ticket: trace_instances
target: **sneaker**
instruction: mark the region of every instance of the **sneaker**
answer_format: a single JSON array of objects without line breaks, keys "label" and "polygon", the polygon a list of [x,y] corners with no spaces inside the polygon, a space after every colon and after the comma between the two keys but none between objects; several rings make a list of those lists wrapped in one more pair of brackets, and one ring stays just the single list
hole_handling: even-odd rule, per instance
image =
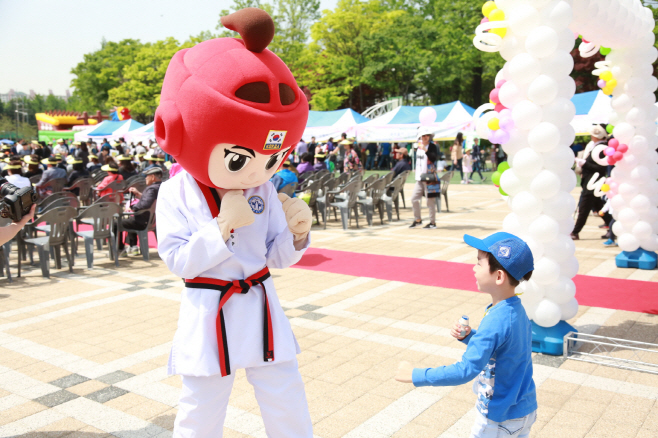
[{"label": "sneaker", "polygon": [[129,255],[134,256],[141,254],[138,246],[132,246],[134,247],[130,247],[129,254]]},{"label": "sneaker", "polygon": [[611,237],[609,232],[604,235],[600,237],[602,238],[600,239],[610,239],[610,237]]},{"label": "sneaker", "polygon": [[603,225],[599,225],[599,228],[604,229],[609,229],[609,226],[604,224]]},{"label": "sneaker", "polygon": [[467,183],[463,180],[462,179],[461,184],[465,184]]},{"label": "sneaker", "polygon": [[418,227],[422,225],[422,221],[414,221],[410,227],[408,228],[413,228]]},{"label": "sneaker", "polygon": [[119,255],[119,257],[127,257],[128,255],[129,249],[128,247],[124,247],[124,249],[120,250]]},{"label": "sneaker", "polygon": [[426,229],[436,229],[437,227],[435,223],[428,223],[427,225],[422,228]]},{"label": "sneaker", "polygon": [[468,183],[475,183],[475,181],[471,179],[470,180],[469,178]]},{"label": "sneaker", "polygon": [[610,239],[607,240],[607,241],[603,243],[603,245],[609,247],[618,246],[618,245],[614,240]]}]

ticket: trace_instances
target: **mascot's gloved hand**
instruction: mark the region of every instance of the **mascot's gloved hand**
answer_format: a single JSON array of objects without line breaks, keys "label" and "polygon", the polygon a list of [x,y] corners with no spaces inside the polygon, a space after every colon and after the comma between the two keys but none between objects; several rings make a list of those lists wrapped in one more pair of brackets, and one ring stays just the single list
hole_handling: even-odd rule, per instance
[{"label": "mascot's gloved hand", "polygon": [[216,219],[220,229],[224,241],[228,240],[231,234],[231,230],[250,225],[256,220],[253,212],[246,199],[243,195],[243,190],[230,190],[224,194],[221,200],[220,212]]},{"label": "mascot's gloved hand", "polygon": [[312,213],[308,205],[302,200],[298,198],[291,198],[284,194],[279,192],[278,197],[282,204],[283,209],[289,229],[294,236],[294,240],[297,242],[301,242],[305,240],[312,226]]}]

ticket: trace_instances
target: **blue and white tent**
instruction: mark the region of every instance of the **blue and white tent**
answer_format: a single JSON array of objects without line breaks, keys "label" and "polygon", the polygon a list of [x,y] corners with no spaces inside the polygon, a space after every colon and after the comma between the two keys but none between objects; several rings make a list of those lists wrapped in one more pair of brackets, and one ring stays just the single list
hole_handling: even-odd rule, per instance
[{"label": "blue and white tent", "polygon": [[105,121],[87,130],[75,133],[74,136],[75,141],[97,140],[101,140],[105,138],[109,140],[116,140],[121,137],[123,137],[129,132],[144,126],[143,124],[132,119],[121,121]]},{"label": "blue and white tent", "polygon": [[589,135],[589,131],[593,124],[604,123],[608,123],[610,115],[612,111],[611,102],[611,98],[607,96],[600,90],[594,91],[581,93],[574,95],[571,100],[574,104],[576,108],[576,114],[571,124],[578,135]]},{"label": "blue and white tent", "polygon": [[333,111],[310,111],[309,116],[303,138],[306,142],[310,141],[311,137],[315,137],[317,141],[326,141],[331,137],[339,140],[341,133],[345,132],[349,137],[356,136],[355,128],[359,125],[370,120],[351,109],[342,109]]},{"label": "blue and white tent", "polygon": [[127,133],[124,137],[127,142],[138,143],[136,142],[142,141],[155,140],[154,125],[154,121]]},{"label": "blue and white tent", "polygon": [[[357,127],[358,140],[364,142],[389,142],[393,141],[412,142],[417,140],[418,129],[421,125],[420,120],[420,112],[427,107],[417,106],[401,106],[381,116],[362,124]],[[436,120],[429,127],[435,131],[434,139],[449,138],[454,138],[458,131],[468,130],[473,120],[472,116],[475,110],[459,101],[431,106],[436,113]]]}]

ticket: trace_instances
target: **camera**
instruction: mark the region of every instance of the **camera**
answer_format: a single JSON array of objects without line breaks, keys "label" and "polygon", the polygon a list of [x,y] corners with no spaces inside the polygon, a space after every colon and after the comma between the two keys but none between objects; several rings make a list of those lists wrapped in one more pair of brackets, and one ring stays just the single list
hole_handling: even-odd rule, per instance
[{"label": "camera", "polygon": [[0,177],[0,197],[2,201],[0,205],[0,217],[9,218],[15,222],[21,221],[22,217],[30,212],[32,205],[36,203],[38,198],[36,193],[33,187],[29,187],[19,188],[10,183],[5,179]]}]

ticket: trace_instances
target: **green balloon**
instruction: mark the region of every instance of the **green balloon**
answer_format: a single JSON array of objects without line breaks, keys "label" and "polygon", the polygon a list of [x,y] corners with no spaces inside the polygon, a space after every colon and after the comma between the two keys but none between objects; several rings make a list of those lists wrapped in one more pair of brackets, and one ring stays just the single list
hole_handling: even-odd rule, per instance
[{"label": "green balloon", "polygon": [[500,182],[501,172],[497,171],[492,174],[492,181],[494,185],[499,186],[500,184]]},{"label": "green balloon", "polygon": [[497,171],[501,173],[510,168],[509,163],[505,161],[500,163],[497,168]]},{"label": "green balloon", "polygon": [[611,51],[611,50],[612,49],[608,48],[601,47],[600,50],[600,54],[604,56],[608,55]]},{"label": "green balloon", "polygon": [[499,188],[499,190],[500,194],[504,196],[508,196],[507,193],[504,192],[502,188]]},{"label": "green balloon", "polygon": [[606,130],[608,134],[612,134],[613,130],[614,130],[614,126],[610,124],[608,124],[606,128]]}]

